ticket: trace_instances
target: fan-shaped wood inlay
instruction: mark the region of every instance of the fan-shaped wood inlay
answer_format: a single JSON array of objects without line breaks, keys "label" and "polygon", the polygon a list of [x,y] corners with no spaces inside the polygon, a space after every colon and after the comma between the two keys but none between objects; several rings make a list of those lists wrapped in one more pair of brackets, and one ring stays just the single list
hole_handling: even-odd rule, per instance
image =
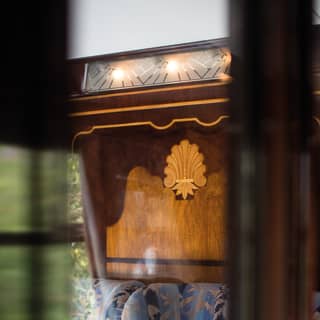
[{"label": "fan-shaped wood inlay", "polygon": [[165,187],[170,188],[175,192],[177,196],[181,195],[183,199],[187,199],[188,195],[194,196],[194,191],[201,187],[205,186],[207,180],[204,174],[206,171],[206,167],[203,163],[204,157],[199,151],[199,147],[195,144],[190,144],[189,140],[182,140],[179,145],[174,145],[171,149],[171,153],[166,160],[168,164],[164,171],[166,175],[164,182]]}]

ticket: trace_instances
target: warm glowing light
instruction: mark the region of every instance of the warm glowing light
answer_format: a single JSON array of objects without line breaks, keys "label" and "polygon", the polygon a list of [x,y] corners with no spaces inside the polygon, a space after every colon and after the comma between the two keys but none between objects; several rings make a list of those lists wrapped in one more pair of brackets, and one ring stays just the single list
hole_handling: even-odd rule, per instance
[{"label": "warm glowing light", "polygon": [[114,79],[119,80],[120,80],[124,77],[124,73],[123,70],[119,69],[115,69],[112,74]]},{"label": "warm glowing light", "polygon": [[169,62],[168,60],[167,69],[169,72],[173,72],[177,70],[178,68],[178,63],[176,61],[172,60],[170,60]]},{"label": "warm glowing light", "polygon": [[231,76],[225,73],[220,73],[218,77],[219,77],[219,79],[223,81],[227,81],[231,79]]}]

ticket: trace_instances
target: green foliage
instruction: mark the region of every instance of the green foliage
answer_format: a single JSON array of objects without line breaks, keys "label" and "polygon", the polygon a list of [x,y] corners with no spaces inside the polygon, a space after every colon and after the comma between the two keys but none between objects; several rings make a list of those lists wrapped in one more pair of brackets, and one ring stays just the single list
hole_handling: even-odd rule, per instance
[{"label": "green foliage", "polygon": [[73,264],[72,275],[72,302],[71,315],[72,319],[77,320],[81,320],[96,319],[93,315],[94,310],[95,298],[94,291],[92,285],[91,279],[89,273],[89,268],[85,245],[84,243],[78,243],[72,243],[72,248],[71,252]]},{"label": "green foliage", "polygon": [[27,173],[30,167],[29,160],[30,154],[27,150],[20,148],[0,145],[0,225],[0,229],[7,232],[26,231],[30,231],[31,227],[28,209],[28,202],[30,197]]},{"label": "green foliage", "polygon": [[[79,320],[89,319],[88,314],[92,314],[93,295],[89,270],[89,262],[84,241],[70,244],[57,246],[53,245],[43,246],[34,248],[26,246],[2,246],[0,253],[0,278],[3,295],[0,302],[0,309],[1,319],[7,319],[18,320],[29,319],[31,290],[36,284],[43,293],[44,318],[50,320],[64,320],[70,318],[70,303],[78,310],[77,316],[73,313],[71,318]],[[0,231],[11,232],[33,231],[35,226],[31,223],[30,210],[36,208],[42,214],[38,216],[39,223],[37,228],[44,231],[58,225],[65,223],[65,200],[66,190],[65,186],[66,160],[66,154],[48,151],[37,151],[9,146],[0,145],[0,220]],[[81,197],[79,161],[78,155],[67,156],[67,179],[68,223],[84,223]],[[31,278],[31,258],[34,253],[41,258],[38,262],[42,271],[37,279]],[[31,197],[31,182],[42,192],[35,198]],[[72,295],[70,296],[70,279],[72,286]],[[36,180],[30,173],[37,173]]]},{"label": "green foliage", "polygon": [[[89,319],[93,309],[94,299],[93,290],[91,284],[89,268],[89,262],[85,242],[73,242],[71,245],[72,271],[71,275],[72,287],[72,304],[71,317],[75,320],[85,320]],[[80,175],[79,156],[74,154],[68,157],[68,170],[67,174],[68,190],[68,223],[84,223],[83,214],[83,209],[80,182]]]},{"label": "green foliage", "polygon": [[[68,217],[69,223],[84,223],[83,214],[83,209],[81,197],[80,179],[80,175],[79,156],[75,154],[68,156],[68,172],[67,176],[68,186]],[[72,278],[76,279],[89,277],[89,263],[85,243],[75,242],[71,244],[71,254],[73,263],[73,267]]]},{"label": "green foliage", "polygon": [[85,243],[81,242],[73,242],[71,245],[71,255],[73,263],[72,274],[72,278],[76,279],[81,278],[88,278],[90,277],[89,272],[89,263],[86,248]]},{"label": "green foliage", "polygon": [[[65,154],[51,151],[36,151],[8,145],[0,145],[0,231],[14,233],[34,231],[45,231],[65,222],[65,171],[66,167]],[[13,246],[1,245],[0,250],[0,279],[2,295],[0,301],[0,311],[1,319],[20,320],[31,319],[31,305],[35,299],[42,307],[41,311],[44,320],[65,320],[70,319],[69,313],[70,301],[69,279],[70,273],[70,252],[67,244],[55,245],[30,246],[23,243]],[[40,193],[33,194],[34,190]],[[30,293],[38,294],[34,296]]]},{"label": "green foliage", "polygon": [[73,282],[73,288],[74,292],[73,296],[71,312],[71,318],[74,320],[95,320],[98,318],[95,314],[95,293],[93,288],[91,279],[79,279]]},{"label": "green foliage", "polygon": [[79,157],[74,154],[68,157],[68,172],[67,176],[68,188],[68,217],[69,223],[83,223],[83,210],[81,198],[80,180]]}]

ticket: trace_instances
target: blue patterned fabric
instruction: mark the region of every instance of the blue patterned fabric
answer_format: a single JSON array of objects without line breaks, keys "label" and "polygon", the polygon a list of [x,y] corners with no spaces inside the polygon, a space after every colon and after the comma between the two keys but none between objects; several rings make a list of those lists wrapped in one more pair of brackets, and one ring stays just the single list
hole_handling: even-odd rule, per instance
[{"label": "blue patterned fabric", "polygon": [[216,299],[214,309],[214,320],[224,320],[228,319],[228,309],[229,293],[229,289],[226,287],[228,286],[222,285],[224,286],[220,286]]},{"label": "blue patterned fabric", "polygon": [[181,304],[181,320],[210,320],[215,319],[219,320],[224,319],[221,315],[226,314],[225,310],[226,304],[225,299],[227,298],[226,291],[225,287],[220,284],[198,283],[193,284],[189,284],[184,288]]},{"label": "blue patterned fabric", "polygon": [[[191,320],[228,320],[228,310],[229,290],[225,285],[213,283],[205,283],[183,284],[184,285],[155,283],[147,286],[141,282],[137,281],[126,281],[99,279],[94,281],[94,285],[92,288],[92,279],[79,279],[74,285],[75,298],[72,307],[72,319],[77,320]],[[312,320],[320,320],[320,292],[316,292],[314,295]]]},{"label": "blue patterned fabric", "polygon": [[[148,309],[149,317],[150,318],[150,310],[152,310],[153,319],[167,320],[174,319],[180,319],[180,302],[182,296],[180,290],[180,286],[173,284],[150,284],[145,291],[145,297],[148,305]],[[159,317],[154,315],[160,315],[160,319]],[[152,306],[152,308],[149,307]]]},{"label": "blue patterned fabric", "polygon": [[320,292],[315,292],[314,297],[314,301],[313,305],[314,309],[314,312],[312,320],[320,320]]},{"label": "blue patterned fabric", "polygon": [[131,294],[140,288],[144,287],[144,283],[137,281],[124,281],[102,280],[102,279],[95,283],[96,301],[97,301],[96,308],[96,320],[121,320],[123,310],[126,303]]},{"label": "blue patterned fabric", "polygon": [[[122,315],[122,319],[125,320],[147,320],[149,319],[148,314],[148,309],[146,301],[143,293],[143,289],[141,288],[137,290],[129,297],[129,298],[125,305]],[[156,317],[155,317],[151,319],[156,319]],[[152,311],[151,309],[150,312]]]},{"label": "blue patterned fabric", "polygon": [[190,284],[186,285],[166,284],[152,284],[145,288],[140,288],[131,295],[125,305],[122,315],[123,320],[227,320],[228,295],[229,297],[228,289],[224,286],[220,284],[204,284]]},{"label": "blue patterned fabric", "polygon": [[314,297],[313,305],[314,309],[317,309],[315,308],[320,307],[320,291],[316,292],[314,292],[314,294],[313,299]]},{"label": "blue patterned fabric", "polygon": [[122,319],[127,320],[180,320],[181,316],[180,312],[181,294],[181,286],[174,284],[158,284],[150,284],[147,288],[137,290],[136,292],[131,295],[125,306]]}]

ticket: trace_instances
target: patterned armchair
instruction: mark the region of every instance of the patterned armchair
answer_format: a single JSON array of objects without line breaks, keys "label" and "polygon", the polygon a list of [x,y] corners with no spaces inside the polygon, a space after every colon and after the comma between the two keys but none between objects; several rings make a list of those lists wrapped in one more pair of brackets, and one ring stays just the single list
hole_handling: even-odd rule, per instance
[{"label": "patterned armchair", "polygon": [[[76,284],[76,291],[77,295],[73,302],[73,308],[72,319],[77,320],[190,320],[226,320],[228,317],[227,313],[228,309],[229,291],[225,285],[214,283],[202,283],[180,284],[154,283],[147,286],[143,283],[139,281],[125,281],[98,279],[93,282],[89,279],[83,279]],[[320,291],[314,295],[314,309],[313,320],[320,320]]]},{"label": "patterned armchair", "polygon": [[121,282],[117,285],[107,280],[102,280],[95,287],[97,296],[96,319],[103,320],[147,320],[151,319],[158,320],[207,320],[211,319],[218,320],[226,320],[228,291],[225,286],[217,284],[207,284],[203,283],[193,284],[174,284],[156,283],[146,286],[142,282],[134,281]]}]

